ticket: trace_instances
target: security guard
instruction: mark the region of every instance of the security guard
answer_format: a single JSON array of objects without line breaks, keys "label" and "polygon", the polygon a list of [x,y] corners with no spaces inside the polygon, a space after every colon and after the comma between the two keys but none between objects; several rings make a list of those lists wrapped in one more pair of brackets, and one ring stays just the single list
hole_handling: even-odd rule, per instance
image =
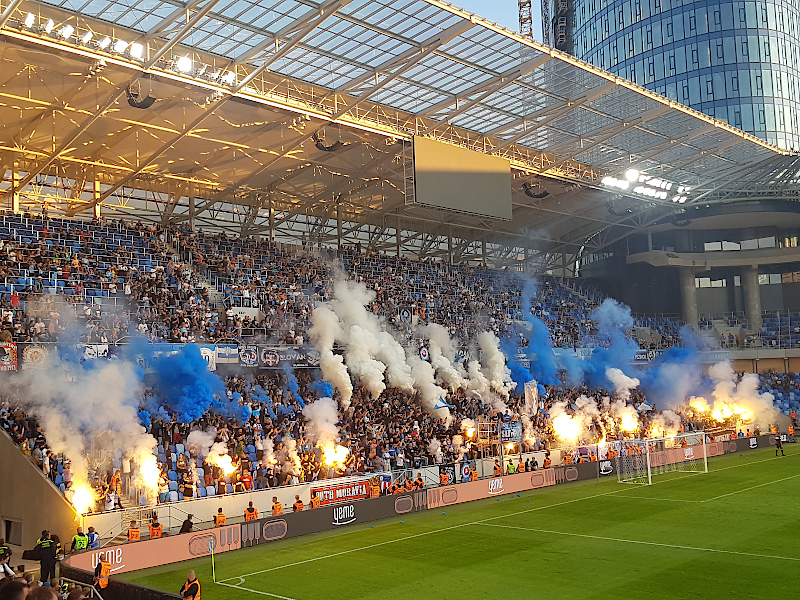
[{"label": "security guard", "polygon": [[158,521],[157,515],[153,515],[151,522],[149,526],[149,533],[150,539],[157,539],[163,537],[163,526]]},{"label": "security guard", "polygon": [[444,470],[443,469],[440,473],[440,484],[441,486],[445,486],[449,485],[449,474]]},{"label": "security guard", "polygon": [[283,514],[283,507],[281,503],[279,502],[277,497],[273,497],[272,516],[278,516]]},{"label": "security guard", "polygon": [[83,532],[83,528],[78,526],[77,532],[73,537],[71,546],[70,551],[71,553],[76,551],[80,552],[88,548],[89,540],[89,536]]},{"label": "security guard", "polygon": [[55,571],[57,551],[57,545],[50,537],[50,532],[44,529],[40,538],[37,542],[36,548],[38,552],[40,563],[40,580],[41,586],[55,577]]},{"label": "security guard", "polygon": [[99,536],[95,531],[94,527],[89,527],[87,535],[88,539],[88,549],[99,549]]},{"label": "security guard", "polygon": [[10,578],[14,578],[14,573],[9,564],[12,555],[12,551],[10,549],[5,543],[5,539],[0,539],[0,574],[4,574]]},{"label": "security guard", "polygon": [[493,471],[494,476],[499,476],[503,475],[503,471],[502,467],[499,463],[498,459],[496,459],[494,464]]},{"label": "security guard", "polygon": [[245,521],[253,521],[258,519],[258,513],[257,509],[253,507],[253,503],[254,502],[250,501],[248,506],[249,507],[245,509],[244,516]]},{"label": "security guard", "polygon": [[415,481],[414,482],[414,487],[416,490],[420,490],[424,488],[425,484],[421,474],[422,473],[418,473]]},{"label": "security guard", "polygon": [[187,572],[187,580],[183,585],[179,593],[184,598],[194,600],[201,600],[201,594],[200,583],[194,571],[192,570]]},{"label": "security guard", "polygon": [[96,567],[94,572],[95,578],[94,583],[103,590],[108,586],[111,569],[110,563],[107,560],[104,553],[100,555],[100,560]]},{"label": "security guard", "polygon": [[141,532],[137,524],[137,520],[132,520],[129,527],[128,532],[128,543],[140,541],[141,537]]},{"label": "security guard", "polygon": [[309,509],[314,509],[319,507],[320,505],[320,500],[316,492],[311,496],[311,499],[309,505]]},{"label": "security guard", "polygon": [[304,504],[300,499],[299,495],[295,495],[295,501],[292,506],[294,506],[292,508],[293,512],[299,512],[303,510],[304,506]]},{"label": "security guard", "polygon": [[222,507],[218,508],[218,513],[214,517],[214,526],[219,527],[224,526],[226,522],[226,516],[223,512]]}]

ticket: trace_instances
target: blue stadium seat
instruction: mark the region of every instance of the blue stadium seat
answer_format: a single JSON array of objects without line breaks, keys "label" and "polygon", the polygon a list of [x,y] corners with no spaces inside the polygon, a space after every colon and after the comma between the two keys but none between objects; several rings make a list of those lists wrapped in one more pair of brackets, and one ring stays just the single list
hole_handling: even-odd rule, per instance
[{"label": "blue stadium seat", "polygon": [[168,488],[170,492],[179,490],[178,489],[178,485],[177,481],[169,481],[168,484]]}]

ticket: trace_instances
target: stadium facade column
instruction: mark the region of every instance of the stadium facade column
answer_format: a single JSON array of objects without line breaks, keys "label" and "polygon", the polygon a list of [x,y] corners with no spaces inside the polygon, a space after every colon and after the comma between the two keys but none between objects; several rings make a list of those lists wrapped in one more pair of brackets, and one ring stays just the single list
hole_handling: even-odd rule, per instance
[{"label": "stadium facade column", "polygon": [[742,266],[741,280],[744,299],[745,311],[746,317],[752,329],[757,332],[761,330],[762,326],[762,317],[760,291],[757,266]]},{"label": "stadium facade column", "polygon": [[400,258],[401,252],[401,247],[402,243],[401,238],[401,234],[400,217],[398,216],[396,225],[395,230],[396,256]]},{"label": "stadium facade column", "polygon": [[195,217],[196,211],[196,201],[193,188],[190,187],[188,201],[189,199],[189,210],[188,221],[189,227],[192,232],[196,231]]},{"label": "stadium facade column", "polygon": [[679,267],[681,295],[682,302],[683,320],[691,327],[697,328],[698,324],[698,307],[696,295],[695,276],[697,269],[690,267]]},{"label": "stadium facade column", "polygon": [[11,176],[12,181],[11,186],[12,191],[11,198],[11,210],[14,214],[20,212],[20,199],[19,186],[20,178],[16,168],[16,164],[14,164]]}]

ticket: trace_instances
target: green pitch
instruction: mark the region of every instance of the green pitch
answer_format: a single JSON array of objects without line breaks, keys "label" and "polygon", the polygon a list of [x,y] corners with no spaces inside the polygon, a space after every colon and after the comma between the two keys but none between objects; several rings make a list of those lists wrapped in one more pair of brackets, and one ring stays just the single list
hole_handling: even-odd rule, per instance
[{"label": "green pitch", "polygon": [[752,598],[789,597],[797,592],[797,574],[800,570],[800,448],[789,444],[786,458],[774,458],[774,450],[760,450],[710,459],[708,475],[676,473],[654,479],[654,486],[623,485],[611,480],[560,485],[522,494],[458,505],[443,510],[418,513],[339,531],[283,541],[219,555],[216,560],[217,585],[212,582],[210,558],[127,574],[124,579],[177,593],[188,568],[195,569],[202,584],[203,600],[274,598],[309,600],[404,597],[466,600],[471,598],[532,599]]}]

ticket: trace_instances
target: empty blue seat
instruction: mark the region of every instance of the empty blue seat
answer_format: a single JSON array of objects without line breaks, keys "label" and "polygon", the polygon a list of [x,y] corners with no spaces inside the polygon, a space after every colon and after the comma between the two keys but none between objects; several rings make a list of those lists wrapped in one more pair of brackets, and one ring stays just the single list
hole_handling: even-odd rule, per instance
[{"label": "empty blue seat", "polygon": [[169,481],[168,484],[168,488],[170,492],[179,490],[178,489],[178,485],[177,481]]}]

